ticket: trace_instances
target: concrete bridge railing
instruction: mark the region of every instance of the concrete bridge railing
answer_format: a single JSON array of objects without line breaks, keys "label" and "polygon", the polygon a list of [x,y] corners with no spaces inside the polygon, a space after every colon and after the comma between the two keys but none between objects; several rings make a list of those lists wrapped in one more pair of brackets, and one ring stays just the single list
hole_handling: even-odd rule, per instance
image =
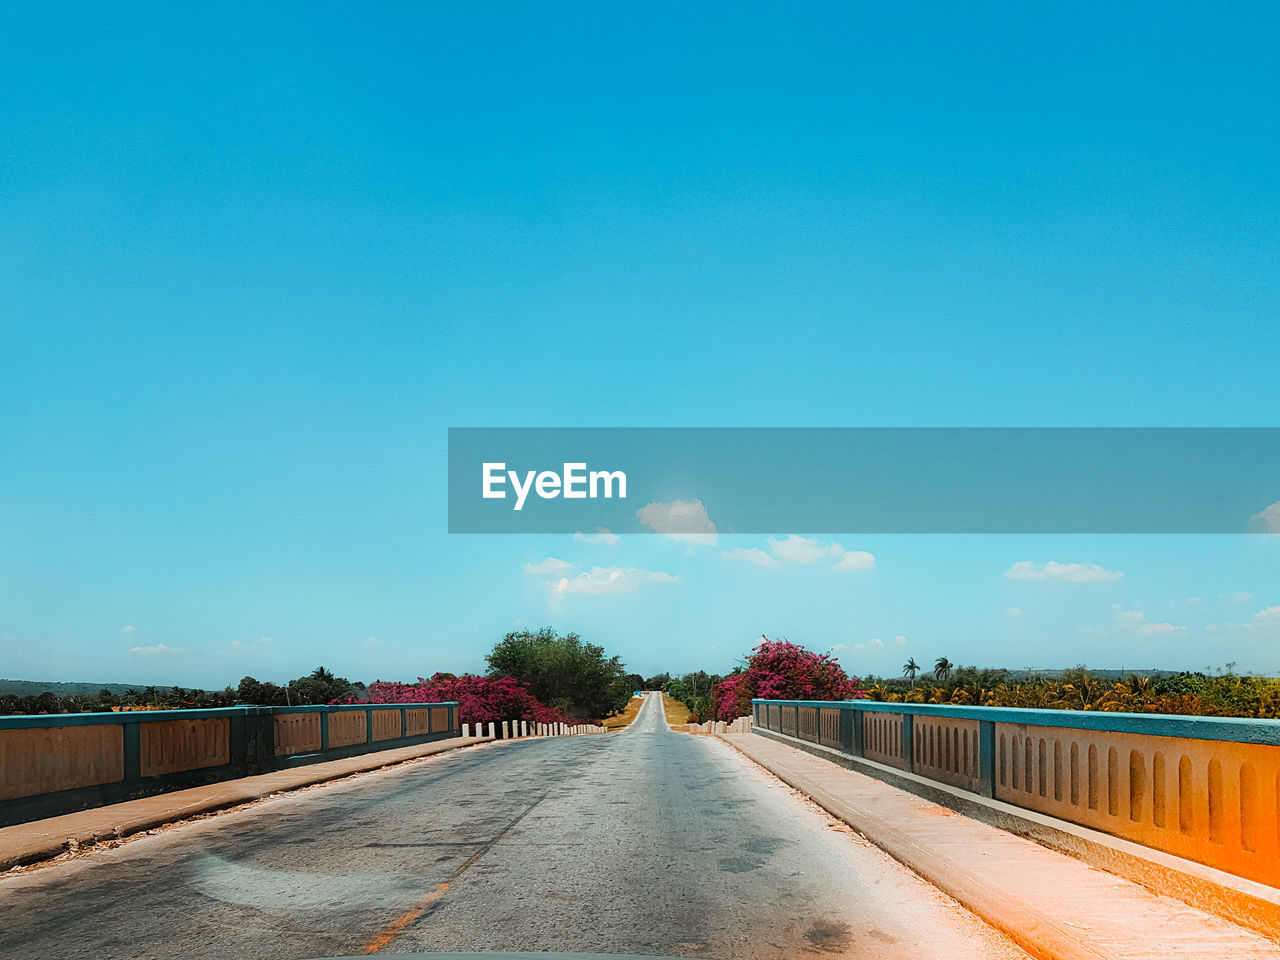
[{"label": "concrete bridge railing", "polygon": [[753,728],[879,764],[1100,831],[1272,886],[1280,886],[1280,721],[1119,713],[846,701],[841,702],[753,700]]},{"label": "concrete bridge railing", "polygon": [[[521,720],[515,721],[488,722],[487,727],[487,736],[501,740],[537,737],[570,736],[601,734],[609,732],[606,727],[594,724],[573,725],[562,723],[543,723]],[[486,726],[482,722],[475,724],[476,736],[486,736]],[[470,736],[470,725],[465,723],[462,727],[464,737]]]},{"label": "concrete bridge railing", "polygon": [[240,707],[200,710],[174,710],[0,717],[0,827],[169,790],[460,735],[456,703],[412,704],[278,707]]}]

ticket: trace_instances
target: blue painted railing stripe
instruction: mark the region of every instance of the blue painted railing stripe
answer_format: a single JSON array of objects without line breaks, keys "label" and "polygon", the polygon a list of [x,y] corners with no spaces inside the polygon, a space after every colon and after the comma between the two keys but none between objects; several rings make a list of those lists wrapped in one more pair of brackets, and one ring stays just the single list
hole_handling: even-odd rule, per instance
[{"label": "blue painted railing stripe", "polygon": [[1248,718],[1187,716],[1138,713],[903,703],[864,700],[844,701],[771,700],[755,699],[751,703],[828,708],[833,707],[865,713],[881,712],[1006,723],[1194,739],[1280,745],[1280,720]]}]

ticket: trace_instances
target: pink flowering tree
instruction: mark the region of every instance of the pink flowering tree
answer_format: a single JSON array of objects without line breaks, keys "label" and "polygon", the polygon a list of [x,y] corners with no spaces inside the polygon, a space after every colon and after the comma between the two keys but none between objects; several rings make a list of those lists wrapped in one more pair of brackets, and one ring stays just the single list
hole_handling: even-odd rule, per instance
[{"label": "pink flowering tree", "polygon": [[482,724],[524,720],[533,722],[573,724],[583,722],[569,717],[543,704],[529,692],[527,685],[510,677],[493,677],[436,673],[430,679],[419,677],[417,683],[407,684],[398,682],[376,681],[368,686],[363,703],[393,703],[458,702],[459,723]]},{"label": "pink flowering tree", "polygon": [[751,714],[751,699],[845,700],[866,698],[858,678],[848,676],[835,658],[828,654],[818,654],[786,641],[771,641],[763,638],[747,659],[745,670],[731,675],[714,687],[713,700],[717,719],[728,721]]}]

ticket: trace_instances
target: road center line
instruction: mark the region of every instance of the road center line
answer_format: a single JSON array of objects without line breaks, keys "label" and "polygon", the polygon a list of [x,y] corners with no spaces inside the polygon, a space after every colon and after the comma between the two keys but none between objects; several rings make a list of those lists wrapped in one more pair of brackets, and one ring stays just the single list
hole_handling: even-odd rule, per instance
[{"label": "road center line", "polygon": [[399,933],[428,912],[449,887],[479,860],[550,794],[547,790],[466,860],[444,881],[407,911],[398,917],[364,945],[363,954],[374,954],[386,947]]}]

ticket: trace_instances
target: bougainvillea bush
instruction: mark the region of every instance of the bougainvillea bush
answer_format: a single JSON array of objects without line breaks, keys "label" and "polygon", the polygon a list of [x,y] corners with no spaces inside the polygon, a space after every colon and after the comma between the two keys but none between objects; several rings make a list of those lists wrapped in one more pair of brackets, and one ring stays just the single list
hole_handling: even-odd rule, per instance
[{"label": "bougainvillea bush", "polygon": [[764,639],[747,658],[745,670],[731,675],[714,687],[713,696],[717,720],[728,721],[751,714],[751,702],[753,698],[770,699],[839,700],[867,698],[858,678],[848,676],[835,658],[828,654],[818,654],[786,641],[771,641]]},{"label": "bougainvillea bush", "polygon": [[428,679],[419,677],[417,683],[407,684],[398,682],[376,681],[368,686],[363,703],[391,703],[458,702],[459,723],[482,724],[522,720],[544,723],[582,723],[543,704],[532,695],[525,684],[510,677],[493,678],[484,676],[437,673]]}]

